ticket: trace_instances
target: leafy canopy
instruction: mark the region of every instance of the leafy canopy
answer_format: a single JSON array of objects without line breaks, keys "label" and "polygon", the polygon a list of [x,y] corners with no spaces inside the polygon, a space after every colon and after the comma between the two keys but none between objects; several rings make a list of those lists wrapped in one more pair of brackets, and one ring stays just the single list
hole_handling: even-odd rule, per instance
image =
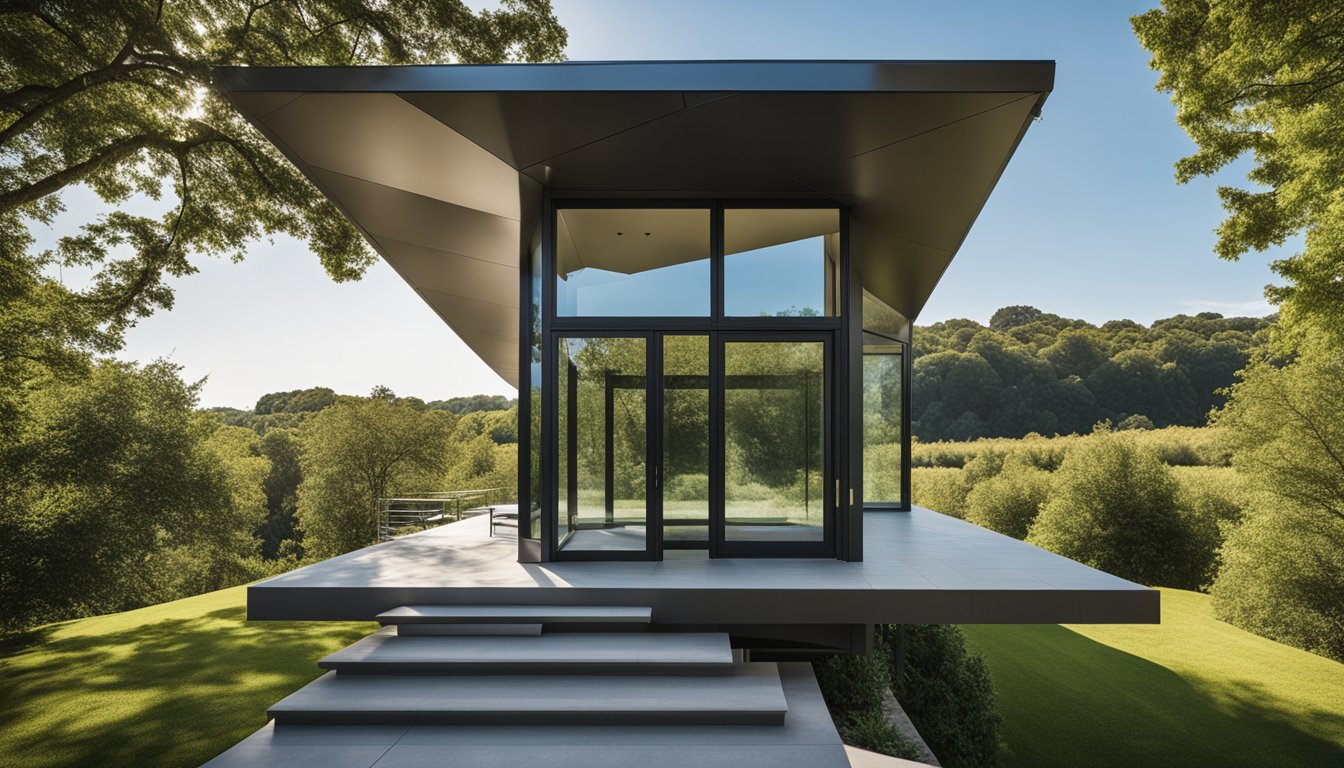
[{"label": "leafy canopy", "polygon": [[1152,53],[1151,66],[1161,72],[1157,89],[1170,93],[1177,110],[1177,122],[1197,144],[1198,151],[1176,163],[1178,181],[1215,174],[1248,154],[1255,162],[1248,176],[1253,188],[1223,186],[1217,191],[1228,214],[1219,228],[1216,253],[1227,260],[1283,243],[1289,237],[1305,231],[1305,251],[1271,265],[1289,284],[1266,288],[1270,299],[1281,304],[1286,326],[1299,318],[1328,329],[1340,339],[1344,334],[1344,211],[1344,5],[1334,0],[1164,0],[1162,7],[1131,19],[1140,42]]},{"label": "leafy canopy", "polygon": [[[472,12],[462,0],[7,0],[0,3],[0,263],[6,286],[0,297],[0,361],[13,381],[15,359],[46,366],[63,341],[99,353],[118,347],[121,332],[136,319],[173,304],[167,277],[194,273],[192,257],[202,255],[243,257],[247,244],[258,237],[285,233],[306,242],[334,280],[357,279],[373,258],[355,228],[231,107],[211,78],[215,66],[404,64],[559,59],[567,39],[547,0],[503,0],[498,9]],[[51,224],[64,207],[63,194],[76,184],[89,187],[113,210],[61,240],[53,253],[33,253],[32,226]],[[94,276],[86,289],[69,290],[43,275],[57,264],[87,268]],[[138,215],[125,204],[145,198],[163,203],[161,216]]]}]

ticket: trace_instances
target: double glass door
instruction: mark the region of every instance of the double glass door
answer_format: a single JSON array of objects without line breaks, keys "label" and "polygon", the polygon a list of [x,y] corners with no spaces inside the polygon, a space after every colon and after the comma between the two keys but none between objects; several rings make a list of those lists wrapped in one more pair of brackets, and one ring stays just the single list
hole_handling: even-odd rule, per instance
[{"label": "double glass door", "polygon": [[702,550],[713,556],[834,556],[834,474],[831,449],[831,334],[824,332],[740,332],[686,333],[560,336],[557,353],[557,559],[659,559],[666,550]]}]

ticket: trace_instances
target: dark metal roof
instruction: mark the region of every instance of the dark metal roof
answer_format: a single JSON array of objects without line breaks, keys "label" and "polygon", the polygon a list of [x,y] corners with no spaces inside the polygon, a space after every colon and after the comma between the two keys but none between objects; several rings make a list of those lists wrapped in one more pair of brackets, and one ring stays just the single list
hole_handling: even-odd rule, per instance
[{"label": "dark metal roof", "polygon": [[691,61],[333,68],[220,68],[215,74],[237,107],[351,218],[378,251],[494,370],[516,384],[518,361],[518,266],[533,243],[542,191],[604,197],[655,195],[824,198],[851,207],[851,252],[861,269],[865,288],[913,321],[964,238],[1053,83],[1053,61]]}]

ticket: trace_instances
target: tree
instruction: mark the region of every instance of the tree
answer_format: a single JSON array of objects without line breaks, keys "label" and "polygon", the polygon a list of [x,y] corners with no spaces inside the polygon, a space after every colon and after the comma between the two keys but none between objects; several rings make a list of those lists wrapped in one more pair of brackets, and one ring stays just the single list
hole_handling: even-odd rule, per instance
[{"label": "tree", "polygon": [[1218,192],[1227,215],[1218,230],[1217,255],[1229,260],[1285,242],[1291,236],[1305,232],[1305,250],[1271,265],[1288,284],[1266,288],[1267,295],[1281,306],[1284,323],[1296,333],[1299,321],[1320,326],[1340,342],[1344,336],[1344,226],[1344,7],[1334,0],[1222,0],[1163,0],[1162,7],[1132,18],[1135,34],[1152,55],[1150,65],[1161,73],[1156,88],[1171,95],[1178,123],[1197,144],[1197,151],[1176,164],[1178,182],[1215,174],[1248,154],[1254,164],[1248,176],[1252,189],[1220,185]]},{"label": "tree", "polygon": [[1070,451],[1056,474],[1053,490],[1030,529],[1027,541],[1117,576],[1148,585],[1199,588],[1207,559],[1188,519],[1180,514],[1177,504],[1177,483],[1171,471],[1151,450],[1138,447],[1130,438],[1102,431]]},{"label": "tree", "polygon": [[[173,303],[167,277],[193,273],[199,255],[243,257],[247,245],[257,237],[286,233],[306,242],[334,280],[356,279],[373,260],[358,231],[231,107],[211,75],[215,66],[398,64],[558,59],[567,39],[547,0],[503,0],[502,9],[473,12],[460,0],[214,0],[69,2],[31,0],[0,4],[0,224],[0,318],[0,373],[25,382],[34,368],[62,363],[69,346],[102,353],[118,347],[122,331],[136,319]],[[114,210],[62,240],[54,253],[31,253],[31,225],[48,226],[63,209],[63,194],[75,185],[85,185]],[[56,264],[91,269],[95,275],[86,290],[68,290],[43,272]],[[162,216],[141,216],[121,207],[134,197],[164,201]]]},{"label": "tree", "polygon": [[298,490],[298,519],[304,533],[304,549],[309,556],[327,558],[372,544],[375,539],[377,501],[397,493],[425,491],[441,478],[449,458],[449,442],[454,416],[444,411],[418,410],[407,403],[391,401],[385,397],[342,398],[307,421],[302,429],[302,482]]},{"label": "tree", "polygon": [[[171,598],[204,583],[208,589],[227,579],[246,579],[251,572],[245,561],[254,552],[252,533],[263,515],[259,483],[267,462],[250,451],[251,432],[220,427],[213,417],[194,411],[197,387],[183,382],[176,367],[160,362],[141,367],[123,362],[101,362],[84,377],[45,383],[25,399],[14,440],[0,440],[0,561],[0,632],[76,616],[122,610]],[[193,557],[172,557],[183,548],[200,547]]]},{"label": "tree", "polygon": [[1224,565],[1213,586],[1215,612],[1223,619],[1276,639],[1344,660],[1344,529],[1344,356],[1322,333],[1289,364],[1280,368],[1263,361],[1248,370],[1215,420],[1233,442],[1233,465],[1267,496],[1249,512],[1249,520],[1231,534],[1224,549]]}]

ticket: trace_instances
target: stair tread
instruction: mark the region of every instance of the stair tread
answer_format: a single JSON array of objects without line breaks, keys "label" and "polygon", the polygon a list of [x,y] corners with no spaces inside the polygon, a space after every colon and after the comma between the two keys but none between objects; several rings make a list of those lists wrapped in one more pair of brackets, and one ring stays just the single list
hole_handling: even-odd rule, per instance
[{"label": "stair tread", "polygon": [[644,676],[526,675],[467,676],[383,675],[340,675],[331,671],[274,705],[267,714],[278,722],[454,723],[458,722],[516,724],[529,722],[646,723],[700,722],[705,723],[781,722],[788,709],[776,664],[768,662],[736,664],[731,675]]},{"label": "stair tread", "polygon": [[555,605],[409,605],[395,608],[379,614],[376,618],[383,624],[430,623],[446,624],[453,623],[485,624],[493,623],[650,623],[652,615],[651,608],[640,606],[577,606]]},{"label": "stair tread", "polygon": [[523,673],[529,665],[620,667],[624,666],[711,667],[731,667],[734,656],[726,633],[560,633],[535,636],[408,636],[394,634],[390,627],[371,635],[320,660],[319,668],[340,670],[386,666],[435,668],[470,667],[474,665],[491,665],[516,668]]}]

